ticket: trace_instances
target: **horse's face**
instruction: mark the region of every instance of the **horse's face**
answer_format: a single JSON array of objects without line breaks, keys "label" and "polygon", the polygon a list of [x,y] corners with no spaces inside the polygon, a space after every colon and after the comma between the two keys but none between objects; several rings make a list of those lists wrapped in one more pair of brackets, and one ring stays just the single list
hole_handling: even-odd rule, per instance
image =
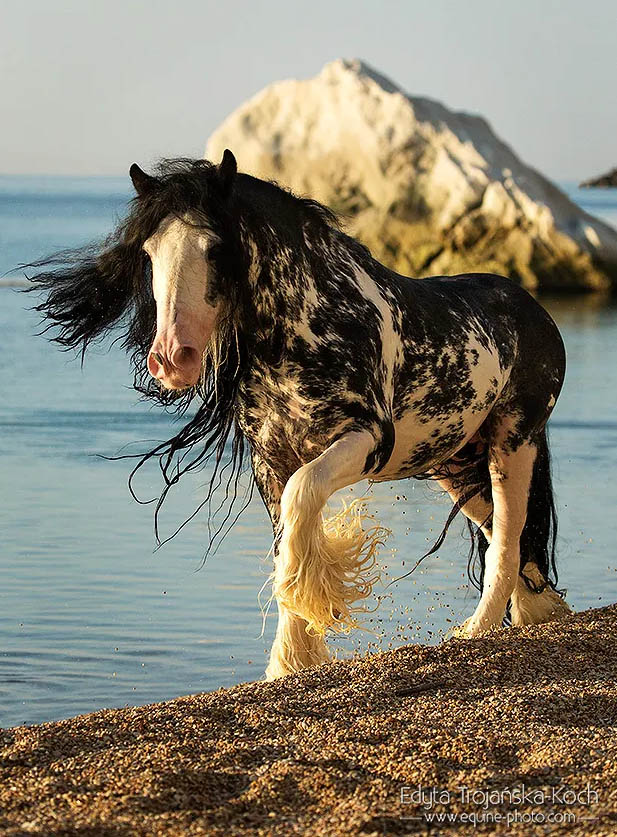
[{"label": "horse's face", "polygon": [[166,389],[181,389],[195,385],[199,379],[205,349],[215,327],[218,308],[215,295],[212,291],[214,280],[214,269],[208,254],[218,241],[217,236],[206,228],[192,223],[190,218],[180,219],[170,215],[161,223],[156,231],[144,244],[144,249],[151,259],[154,297],[156,302],[157,316],[156,334],[148,358],[148,370]]},{"label": "horse's face", "polygon": [[[187,214],[182,218],[171,214],[161,222],[155,232],[142,245],[152,262],[153,290],[157,312],[156,334],[148,356],[148,370],[166,389],[182,389],[195,385],[200,377],[205,350],[214,330],[219,309],[213,249],[220,241],[217,235],[209,229],[202,216]],[[226,149],[220,164],[212,170],[210,186],[219,203],[223,204],[230,196],[237,172],[236,159],[230,151]],[[160,187],[159,181],[133,163],[129,173],[139,198],[147,201]]]}]

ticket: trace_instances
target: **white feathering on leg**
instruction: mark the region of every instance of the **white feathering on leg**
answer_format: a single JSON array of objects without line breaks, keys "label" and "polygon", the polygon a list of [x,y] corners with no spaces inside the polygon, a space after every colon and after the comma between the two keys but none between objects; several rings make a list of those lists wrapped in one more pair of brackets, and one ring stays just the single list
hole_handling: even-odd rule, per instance
[{"label": "white feathering on leg", "polygon": [[[542,593],[536,593],[529,589],[523,578],[519,576],[516,587],[511,597],[511,610],[512,624],[518,626],[536,624],[552,621],[560,621],[571,615],[573,611],[564,599],[547,585]],[[546,582],[535,563],[528,561],[522,572],[538,587]]]}]

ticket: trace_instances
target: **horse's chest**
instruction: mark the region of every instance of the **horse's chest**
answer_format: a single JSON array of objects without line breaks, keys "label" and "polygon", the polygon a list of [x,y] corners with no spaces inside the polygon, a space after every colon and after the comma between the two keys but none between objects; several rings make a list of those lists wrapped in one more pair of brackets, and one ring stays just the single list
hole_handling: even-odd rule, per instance
[{"label": "horse's chest", "polygon": [[296,377],[274,377],[258,374],[251,382],[242,395],[242,428],[253,444],[266,455],[276,455],[282,448],[291,449],[302,460],[302,448],[307,444],[312,444],[308,440],[313,422],[314,404],[302,394]]}]

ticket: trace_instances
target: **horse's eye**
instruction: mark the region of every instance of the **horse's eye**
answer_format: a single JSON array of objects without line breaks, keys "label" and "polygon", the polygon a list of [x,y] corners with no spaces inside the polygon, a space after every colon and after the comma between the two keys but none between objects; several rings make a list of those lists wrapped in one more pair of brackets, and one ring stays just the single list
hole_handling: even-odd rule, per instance
[{"label": "horse's eye", "polygon": [[211,263],[215,261],[220,253],[220,245],[212,245],[206,253],[206,260]]}]

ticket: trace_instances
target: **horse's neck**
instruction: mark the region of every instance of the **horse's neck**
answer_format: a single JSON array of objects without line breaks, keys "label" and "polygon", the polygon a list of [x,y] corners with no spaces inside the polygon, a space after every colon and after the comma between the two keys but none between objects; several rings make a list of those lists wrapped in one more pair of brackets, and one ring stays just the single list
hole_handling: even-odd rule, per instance
[{"label": "horse's neck", "polygon": [[254,311],[262,339],[266,339],[274,334],[278,335],[295,333],[310,301],[317,298],[317,278],[314,273],[316,262],[320,266],[320,284],[323,284],[324,275],[329,274],[334,281],[335,275],[327,244],[321,242],[319,260],[300,256],[288,247],[282,246],[273,254],[263,259],[253,246],[250,280]]}]

